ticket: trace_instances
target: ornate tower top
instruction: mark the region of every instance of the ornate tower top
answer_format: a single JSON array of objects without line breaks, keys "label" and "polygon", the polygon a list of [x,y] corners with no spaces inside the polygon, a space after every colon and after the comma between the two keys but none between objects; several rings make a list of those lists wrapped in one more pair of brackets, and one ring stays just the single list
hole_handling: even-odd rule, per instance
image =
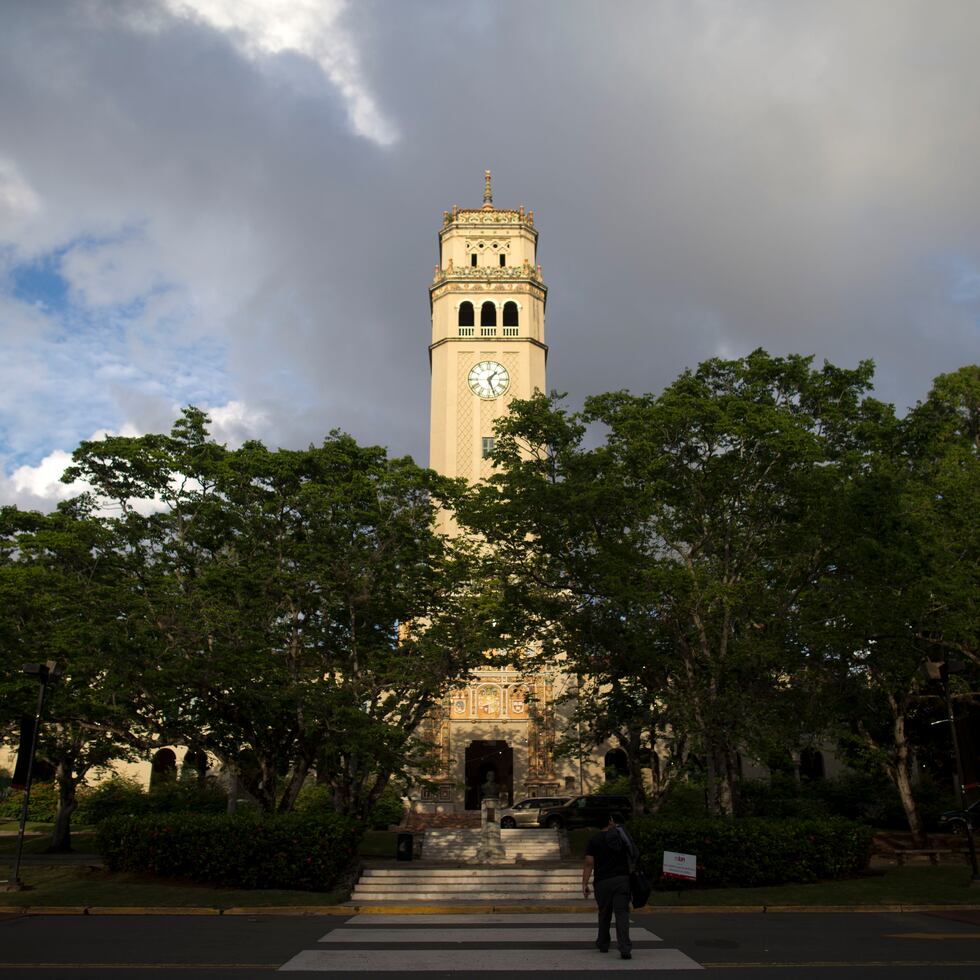
[{"label": "ornate tower top", "polygon": [[484,189],[482,206],[478,208],[462,208],[455,204],[451,211],[443,211],[443,227],[441,234],[466,226],[480,226],[485,228],[489,226],[516,225],[531,233],[536,238],[537,232],[534,226],[534,210],[526,210],[522,204],[518,209],[508,208],[497,209],[493,202],[491,170],[484,170]]}]

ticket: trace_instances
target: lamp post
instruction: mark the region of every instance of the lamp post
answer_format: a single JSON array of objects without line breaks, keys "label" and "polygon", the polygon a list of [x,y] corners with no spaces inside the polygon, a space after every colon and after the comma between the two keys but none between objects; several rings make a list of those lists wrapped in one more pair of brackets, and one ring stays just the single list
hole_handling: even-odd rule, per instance
[{"label": "lamp post", "polygon": [[[23,846],[29,807],[30,792],[33,777],[35,753],[40,723],[48,686],[52,682],[60,675],[56,661],[49,661],[45,663],[32,663],[23,665],[23,673],[38,677],[39,690],[33,727],[29,739],[26,774],[17,845],[11,878],[7,881],[5,890],[10,891],[22,890],[24,886],[19,877]],[[25,750],[22,744],[20,751]]]},{"label": "lamp post", "polygon": [[[956,662],[950,663],[947,657],[941,664],[927,659],[923,664],[923,671],[928,679],[938,681],[942,687],[951,734],[956,770],[958,795],[961,809],[966,812],[965,779],[961,754],[955,721],[954,706],[948,683],[949,673],[962,673],[966,665]],[[972,872],[970,882],[970,887],[980,887],[980,876],[971,818],[969,813],[964,821]]]}]

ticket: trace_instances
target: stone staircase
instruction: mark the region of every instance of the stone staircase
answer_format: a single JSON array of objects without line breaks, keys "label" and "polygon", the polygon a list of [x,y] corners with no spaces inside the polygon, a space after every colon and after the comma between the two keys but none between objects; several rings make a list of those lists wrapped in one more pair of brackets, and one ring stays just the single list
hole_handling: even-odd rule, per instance
[{"label": "stone staircase", "polygon": [[[481,833],[480,829],[458,828],[429,828],[424,833],[421,851],[421,860],[470,863],[475,861]],[[560,845],[557,831],[542,829],[501,829],[500,834],[508,863],[523,861],[560,861]]]},{"label": "stone staircase", "polygon": [[459,903],[463,904],[544,901],[581,901],[581,869],[575,866],[540,868],[462,867],[456,869],[407,866],[403,868],[369,868],[364,871],[350,899],[353,904],[382,903],[414,904],[421,902]]}]

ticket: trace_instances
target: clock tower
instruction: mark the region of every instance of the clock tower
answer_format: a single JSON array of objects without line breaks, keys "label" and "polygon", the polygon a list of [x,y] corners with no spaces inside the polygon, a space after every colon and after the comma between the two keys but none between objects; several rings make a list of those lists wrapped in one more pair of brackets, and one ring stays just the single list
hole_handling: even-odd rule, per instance
[{"label": "clock tower", "polygon": [[439,260],[430,288],[431,327],[430,362],[431,374],[430,467],[445,475],[475,482],[489,475],[495,421],[507,413],[512,398],[527,399],[537,390],[544,391],[547,348],[544,342],[544,316],[547,292],[536,259],[537,237],[532,210],[496,208],[493,203],[490,171],[486,171],[482,208],[445,211],[439,235]]},{"label": "clock tower", "polygon": [[[429,289],[431,316],[430,368],[431,372],[430,467],[440,473],[474,483],[490,475],[495,422],[508,413],[511,402],[545,391],[547,347],[543,339],[547,291],[537,260],[537,238],[533,210],[494,207],[490,171],[486,171],[482,207],[446,210],[439,233],[439,260]],[[502,801],[534,796],[553,796],[580,783],[569,764],[555,757],[556,709],[564,689],[564,680],[555,672],[525,676],[518,661],[513,667],[478,669],[423,722],[421,735],[433,748],[434,772],[413,805],[421,813],[479,810],[482,789],[492,775]],[[458,533],[446,514],[442,528],[449,534]]]}]

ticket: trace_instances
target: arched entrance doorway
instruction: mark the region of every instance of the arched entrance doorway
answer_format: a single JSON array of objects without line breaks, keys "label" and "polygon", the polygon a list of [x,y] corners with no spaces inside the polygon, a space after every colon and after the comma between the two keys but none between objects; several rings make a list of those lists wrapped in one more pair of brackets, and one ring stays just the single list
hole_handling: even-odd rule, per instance
[{"label": "arched entrance doorway", "polygon": [[508,803],[513,802],[513,750],[505,740],[470,742],[465,751],[465,809],[470,810],[480,809],[480,788],[486,780],[488,774],[492,771],[498,784],[506,795]]},{"label": "arched entrance doorway", "polygon": [[621,748],[615,748],[606,752],[604,759],[605,778],[609,781],[629,775],[629,767],[627,753]]},{"label": "arched entrance doorway", "polygon": [[164,748],[155,753],[151,760],[150,790],[158,789],[176,782],[177,776],[177,769],[176,756],[173,750],[169,748]]}]

